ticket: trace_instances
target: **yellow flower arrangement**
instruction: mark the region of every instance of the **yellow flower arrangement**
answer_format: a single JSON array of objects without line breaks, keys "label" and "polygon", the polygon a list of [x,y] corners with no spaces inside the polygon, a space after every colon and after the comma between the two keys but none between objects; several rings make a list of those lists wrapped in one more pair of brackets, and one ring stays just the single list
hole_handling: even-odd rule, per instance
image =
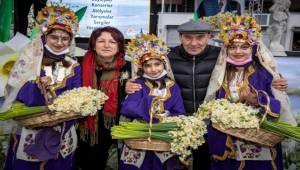
[{"label": "yellow flower arrangement", "polygon": [[250,44],[251,45],[255,45],[258,43],[259,39],[261,36],[261,28],[259,24],[257,24],[256,19],[252,17],[248,16],[233,16],[231,17],[226,18],[228,19],[221,21],[223,22],[220,26],[220,32],[219,36],[226,46],[229,46],[233,42],[237,40],[241,41],[241,40],[246,42]]},{"label": "yellow flower arrangement", "polygon": [[150,58],[158,58],[164,60],[167,55],[169,51],[169,50],[166,44],[158,37],[152,34],[142,34],[137,36],[128,43],[127,52],[127,54],[130,60],[134,62],[136,65],[141,66],[144,61]]}]

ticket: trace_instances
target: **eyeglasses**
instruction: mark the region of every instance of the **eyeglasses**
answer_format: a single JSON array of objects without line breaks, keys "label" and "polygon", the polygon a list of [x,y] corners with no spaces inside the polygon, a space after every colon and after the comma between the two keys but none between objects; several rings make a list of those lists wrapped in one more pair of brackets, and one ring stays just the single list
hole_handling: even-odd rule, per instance
[{"label": "eyeglasses", "polygon": [[53,34],[49,34],[48,36],[47,34],[47,38],[48,38],[52,41],[56,42],[56,43],[60,42],[64,44],[69,44],[71,38],[68,36],[61,36]]}]

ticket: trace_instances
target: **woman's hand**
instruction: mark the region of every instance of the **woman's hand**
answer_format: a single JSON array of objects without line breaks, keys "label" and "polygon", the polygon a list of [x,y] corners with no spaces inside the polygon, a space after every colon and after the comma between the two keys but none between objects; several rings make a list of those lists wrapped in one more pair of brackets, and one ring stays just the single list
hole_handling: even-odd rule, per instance
[{"label": "woman's hand", "polygon": [[257,105],[258,103],[257,96],[255,92],[248,86],[245,88],[243,88],[240,94],[240,97],[241,101],[244,101],[252,105]]},{"label": "woman's hand", "polygon": [[135,92],[140,90],[141,88],[142,90],[142,86],[140,84],[136,83],[134,83],[132,79],[131,79],[127,81],[125,87],[125,92],[128,94],[133,94]]},{"label": "woman's hand", "polygon": [[273,87],[278,90],[285,92],[287,91],[288,85],[287,80],[282,77],[279,77],[281,78],[272,81],[272,87]]},{"label": "woman's hand", "polygon": [[52,81],[51,77],[47,76],[43,76],[45,77],[41,77],[40,80],[41,84],[46,87],[50,85]]}]

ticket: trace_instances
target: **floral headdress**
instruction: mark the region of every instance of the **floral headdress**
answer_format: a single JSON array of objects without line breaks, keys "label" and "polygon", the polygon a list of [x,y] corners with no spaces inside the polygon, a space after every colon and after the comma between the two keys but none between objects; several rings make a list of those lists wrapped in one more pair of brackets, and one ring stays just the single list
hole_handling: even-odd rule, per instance
[{"label": "floral headdress", "polygon": [[165,61],[166,61],[166,57],[169,51],[169,50],[165,42],[156,36],[152,34],[143,34],[137,36],[128,43],[127,52],[127,54],[131,61],[132,61],[138,66],[142,66],[142,64],[146,61],[150,59],[159,59]]},{"label": "floral headdress", "polygon": [[50,30],[55,29],[60,29],[66,31],[71,34],[74,35],[77,31],[79,26],[78,25],[78,19],[74,12],[71,10],[63,6],[53,5],[49,6],[47,6],[38,12],[38,14],[36,18],[37,23],[40,27],[43,33],[47,34]]},{"label": "floral headdress", "polygon": [[220,32],[220,38],[224,43],[227,47],[228,46],[234,42],[246,42],[250,44],[251,45],[255,45],[258,43],[259,39],[261,36],[261,28],[259,24],[257,24],[256,19],[249,16],[233,16],[224,21],[225,22],[221,25]]}]

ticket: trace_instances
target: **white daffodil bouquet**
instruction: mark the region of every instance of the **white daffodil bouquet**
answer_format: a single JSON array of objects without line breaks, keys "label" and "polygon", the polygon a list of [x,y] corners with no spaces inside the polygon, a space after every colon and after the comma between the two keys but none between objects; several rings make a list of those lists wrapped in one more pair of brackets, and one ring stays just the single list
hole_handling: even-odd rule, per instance
[{"label": "white daffodil bouquet", "polygon": [[272,121],[264,118],[259,114],[259,110],[251,106],[241,103],[232,103],[225,99],[220,99],[216,100],[206,101],[200,105],[195,115],[197,117],[200,119],[205,119],[210,118],[212,123],[218,124],[221,129],[229,129],[234,128],[245,129],[254,128],[258,129],[261,128],[273,132],[277,134],[294,140],[300,142],[300,127],[293,126],[286,122],[279,120]]},{"label": "white daffodil bouquet", "polygon": [[[135,122],[121,122],[120,125],[112,127],[112,139],[119,139],[123,140],[130,139],[150,139],[148,138],[160,140],[170,143],[170,151],[180,156],[180,160],[184,160],[191,155],[191,149],[195,149],[201,145],[205,142],[204,135],[207,131],[205,122],[204,121],[193,116],[186,116],[180,115],[182,116],[171,117],[167,117],[160,123],[151,124],[147,123]],[[151,127],[151,134],[148,132]]]},{"label": "white daffodil bouquet", "polygon": [[218,100],[212,100],[207,102],[207,101],[200,105],[195,115],[197,117],[200,119],[210,118],[213,123],[217,123],[220,127],[224,129],[235,128],[259,128],[260,119],[257,117],[259,110],[245,104],[241,103],[232,103],[229,101],[225,99],[220,99]]},{"label": "white daffodil bouquet", "polygon": [[88,87],[79,87],[81,88],[76,88],[65,92],[57,97],[53,102],[52,104],[48,106],[49,110],[53,111],[62,112],[73,112],[80,113],[82,117],[83,116],[91,116],[96,115],[97,111],[101,109],[104,103],[108,98],[102,91]]},{"label": "white daffodil bouquet", "polygon": [[67,113],[70,112],[74,112],[79,113],[82,117],[87,116],[92,115],[90,116],[96,115],[97,111],[101,109],[104,103],[108,98],[102,91],[90,88],[91,87],[81,87],[70,90],[66,91],[60,95],[56,98],[54,100],[52,104],[47,106],[37,106],[29,107],[22,103],[18,102],[14,102],[11,109],[7,111],[0,114],[0,120],[7,120],[20,117],[32,115],[39,113],[50,111],[57,112],[63,112]]}]

